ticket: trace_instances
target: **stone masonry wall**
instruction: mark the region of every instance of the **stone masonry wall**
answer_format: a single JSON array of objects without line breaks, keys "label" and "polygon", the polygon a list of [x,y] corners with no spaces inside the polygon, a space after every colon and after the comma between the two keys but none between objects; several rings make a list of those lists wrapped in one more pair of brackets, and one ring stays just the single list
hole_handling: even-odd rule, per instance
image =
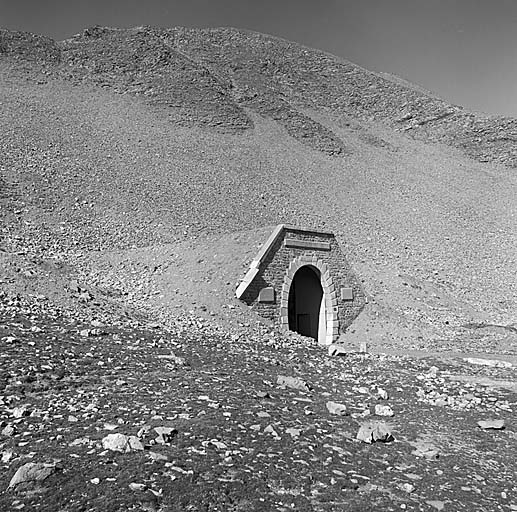
[{"label": "stone masonry wall", "polygon": [[[281,236],[277,239],[266,257],[259,267],[259,272],[246,291],[242,299],[260,315],[280,324],[280,307],[281,291],[290,263],[300,256],[313,257],[323,262],[328,268],[337,293],[337,317],[339,321],[339,333],[343,332],[360,312],[365,303],[365,295],[359,281],[354,274],[343,254],[334,236],[329,234],[286,228]],[[286,237],[302,241],[330,243],[330,250],[326,250],[286,247],[284,241]],[[275,291],[275,302],[259,302],[258,297],[260,290],[266,287],[273,287]],[[353,288],[353,300],[341,300],[341,288]]]}]

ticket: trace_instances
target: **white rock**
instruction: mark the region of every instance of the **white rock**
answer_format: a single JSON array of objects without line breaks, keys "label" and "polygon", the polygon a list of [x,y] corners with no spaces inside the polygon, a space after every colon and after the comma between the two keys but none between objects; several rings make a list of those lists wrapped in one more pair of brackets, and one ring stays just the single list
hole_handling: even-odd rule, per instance
[{"label": "white rock", "polygon": [[6,450],[2,452],[1,461],[3,463],[8,463],[14,456],[14,452],[11,450]]},{"label": "white rock", "polygon": [[445,506],[445,504],[443,501],[437,500],[427,500],[426,503],[439,511],[443,510]]},{"label": "white rock", "polygon": [[346,405],[331,401],[326,402],[326,407],[330,414],[336,415],[340,415],[342,416],[347,414],[347,410]]},{"label": "white rock", "polygon": [[379,441],[382,442],[389,442],[394,439],[389,426],[385,422],[379,421],[369,421],[362,424],[357,434],[356,438],[366,443],[371,443]]},{"label": "white rock", "polygon": [[404,491],[408,493],[412,493],[415,489],[415,486],[409,483],[404,483],[399,485],[399,488]]},{"label": "white rock", "polygon": [[144,491],[148,488],[147,487],[146,485],[142,483],[137,483],[133,482],[129,484],[129,488],[134,491]]},{"label": "white rock", "polygon": [[300,429],[289,427],[291,428],[287,428],[285,432],[290,435],[293,439],[296,438],[297,438],[301,435],[301,431]]},{"label": "white rock", "polygon": [[505,428],[505,421],[503,420],[494,419],[490,420],[482,420],[477,422],[478,426],[483,429],[491,429],[500,430]]},{"label": "white rock", "polygon": [[8,487],[12,488],[19,484],[32,481],[43,481],[57,470],[56,466],[53,464],[35,463],[29,462],[20,467],[13,476]]},{"label": "white rock", "polygon": [[154,430],[158,435],[155,441],[160,444],[170,443],[174,437],[177,433],[177,430],[175,428],[171,427],[159,426],[161,427],[155,427]]},{"label": "white rock", "polygon": [[102,444],[103,448],[108,450],[121,452],[123,453],[128,452],[132,449],[129,444],[129,439],[126,435],[119,433],[115,433],[108,435],[102,439]]},{"label": "white rock", "polygon": [[338,356],[343,356],[347,355],[347,350],[342,346],[338,344],[332,344],[328,346],[328,352],[329,356],[333,357]]},{"label": "white rock", "polygon": [[144,425],[142,428],[141,427],[137,433],[137,437],[141,438],[145,438],[149,433],[150,432],[152,427],[149,425]]},{"label": "white rock", "polygon": [[439,368],[435,366],[431,366],[428,371],[426,375],[426,376],[431,377],[436,377],[439,371]]},{"label": "white rock", "polygon": [[377,398],[380,400],[388,400],[389,396],[387,391],[382,388],[378,388],[377,391]]},{"label": "white rock", "polygon": [[29,416],[31,412],[29,408],[26,406],[18,406],[11,410],[11,415],[15,418],[21,418],[27,416]]},{"label": "white rock", "polygon": [[280,437],[272,425],[268,425],[264,430],[264,433],[269,433],[274,437],[279,439]]},{"label": "white rock", "polygon": [[168,461],[168,457],[165,455],[153,451],[149,451],[149,453],[148,454],[151,459],[157,461]]},{"label": "white rock", "polygon": [[377,404],[374,409],[375,413],[375,415],[380,416],[390,417],[394,415],[394,413],[390,406]]},{"label": "white rock", "polygon": [[69,446],[76,446],[85,445],[89,445],[91,441],[90,440],[88,437],[83,437],[81,438],[77,438],[70,443],[69,442]]},{"label": "white rock", "polygon": [[228,448],[226,444],[215,439],[213,439],[209,441],[203,441],[202,444],[205,447],[209,446],[207,445],[212,445],[221,450],[225,450]]},{"label": "white rock", "polygon": [[129,436],[128,439],[128,444],[130,448],[131,451],[143,451],[144,447],[140,440],[137,436]]},{"label": "white rock", "polygon": [[17,430],[15,426],[13,425],[9,425],[9,424],[3,428],[1,432],[2,435],[7,437],[11,437],[15,435],[17,432]]},{"label": "white rock", "polygon": [[287,387],[304,391],[311,391],[311,386],[306,382],[302,379],[298,377],[282,376],[278,376],[277,380],[277,384],[280,386]]}]

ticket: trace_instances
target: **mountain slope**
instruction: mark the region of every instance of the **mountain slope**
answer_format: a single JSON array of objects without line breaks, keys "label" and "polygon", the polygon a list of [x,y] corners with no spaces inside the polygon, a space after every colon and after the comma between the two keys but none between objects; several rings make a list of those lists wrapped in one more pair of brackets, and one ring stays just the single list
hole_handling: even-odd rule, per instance
[{"label": "mountain slope", "polygon": [[417,139],[450,145],[481,161],[499,162],[512,167],[517,166],[517,123],[515,119],[477,114],[446,102],[394,77],[373,73],[329,54],[266,35],[233,29],[156,29],[144,26],[125,30],[95,27],[65,41],[58,43],[42,37],[6,31],[0,31],[0,53],[46,64],[46,72],[59,74],[74,82],[89,82],[125,94],[142,95],[152,104],[174,107],[181,120],[235,129],[250,128],[250,121],[243,110],[243,106],[272,118],[284,125],[290,135],[314,148],[336,155],[346,153],[346,145],[329,130],[304,113],[304,109],[324,109],[335,116],[347,115],[358,119],[380,121]]},{"label": "mountain slope", "polygon": [[[72,262],[86,281],[100,279],[98,269],[110,268],[115,284],[141,294],[140,307],[153,303],[166,319],[176,298],[165,284],[155,289],[145,284],[157,279],[150,267],[139,265],[144,288],[134,289],[136,281],[117,260],[138,262],[142,251],[157,251],[165,261],[176,249],[190,255],[184,267],[186,274],[211,252],[221,251],[221,283],[208,271],[198,279],[208,284],[200,294],[224,287],[223,304],[231,300],[232,286],[226,283],[245,265],[249,247],[225,252],[226,236],[237,231],[247,233],[282,222],[326,228],[335,231],[348,256],[364,282],[371,301],[349,338],[419,348],[472,342],[514,352],[517,344],[504,328],[480,337],[465,325],[513,325],[516,321],[517,220],[514,130],[516,120],[486,117],[465,111],[414,88],[387,79],[329,55],[268,36],[229,29],[206,30],[182,29],[161,30],[141,27],[127,30],[95,28],[62,42],[5,31],[0,32],[0,119],[2,247],[9,253],[36,254]],[[149,299],[151,290],[164,293],[165,307]],[[194,246],[185,250],[183,239],[191,239]],[[184,295],[182,305],[197,298]]]},{"label": "mountain slope", "polygon": [[261,92],[269,90],[300,106],[326,109],[334,115],[345,114],[359,119],[382,121],[418,139],[443,143],[463,149],[468,155],[483,161],[497,161],[512,166],[517,165],[517,123],[516,119],[489,117],[466,111],[460,107],[451,105],[430,94],[425,94],[419,89],[371,72],[331,55],[269,36],[230,29],[176,29],[168,32],[176,47],[218,70],[222,69],[239,82],[253,89],[257,83],[264,83]]}]

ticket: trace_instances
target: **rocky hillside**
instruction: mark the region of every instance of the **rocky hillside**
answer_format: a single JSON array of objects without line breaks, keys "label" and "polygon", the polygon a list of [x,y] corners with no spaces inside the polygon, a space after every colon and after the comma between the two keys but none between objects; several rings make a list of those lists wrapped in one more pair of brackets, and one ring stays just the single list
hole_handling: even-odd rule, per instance
[{"label": "rocky hillside", "polygon": [[[59,298],[67,272],[81,276],[83,286],[93,286],[125,302],[130,295],[138,306],[166,320],[178,305],[219,316],[254,247],[264,240],[264,227],[285,222],[334,230],[372,300],[350,335],[354,343],[364,338],[381,345],[453,348],[459,344],[478,350],[486,345],[507,352],[515,351],[517,236],[516,120],[486,116],[464,110],[395,77],[372,73],[334,56],[270,36],[232,29],[116,29],[95,27],[62,42],[30,34],[0,31],[0,153],[0,187],[3,285],[15,293],[24,290]],[[173,274],[159,277],[153,268],[170,268],[173,254],[183,254],[183,270],[200,281],[181,292]],[[65,265],[58,275],[44,266],[48,257]],[[219,255],[217,271],[204,264],[212,252]],[[248,245],[231,241],[238,231]],[[225,292],[214,303],[214,289]]]},{"label": "rocky hillside", "polygon": [[169,35],[176,46],[190,56],[217,72],[222,72],[257,97],[256,103],[268,103],[272,97],[280,97],[290,105],[300,108],[326,109],[334,115],[346,115],[357,119],[381,121],[412,136],[426,141],[441,142],[465,150],[469,155],[484,161],[498,161],[514,167],[517,163],[517,121],[513,119],[491,118],[466,111],[458,106],[450,105],[432,95],[399,80],[378,75],[331,55],[282,40],[254,33],[235,31],[231,29],[199,30],[170,30]]},{"label": "rocky hillside", "polygon": [[334,56],[267,35],[232,29],[191,29],[177,28],[168,30],[141,27],[125,30],[95,27],[60,43],[35,35],[5,31],[0,31],[0,55],[39,63],[47,75],[63,77],[75,83],[90,83],[123,94],[142,96],[150,104],[173,108],[181,121],[235,130],[250,128],[254,125],[246,113],[248,109],[281,123],[290,135],[311,147],[332,155],[343,155],[346,151],[346,143],[329,128],[311,117],[310,111],[324,109],[334,117],[349,116],[356,119],[381,122],[416,139],[450,145],[483,162],[499,162],[512,167],[517,166],[517,121],[511,118],[493,117],[466,111],[395,77],[375,74]]}]

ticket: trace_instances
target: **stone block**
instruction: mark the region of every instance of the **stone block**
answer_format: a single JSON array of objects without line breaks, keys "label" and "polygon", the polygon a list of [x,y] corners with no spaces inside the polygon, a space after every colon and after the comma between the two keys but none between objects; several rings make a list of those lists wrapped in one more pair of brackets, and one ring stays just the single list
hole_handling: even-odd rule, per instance
[{"label": "stone block", "polygon": [[322,242],[305,240],[300,240],[292,238],[286,238],[284,243],[286,247],[293,248],[297,248],[309,250],[321,250],[330,251],[330,243],[326,242]]},{"label": "stone block", "polygon": [[353,300],[354,298],[353,289],[348,287],[345,287],[341,288],[341,299],[344,300]]},{"label": "stone block", "polygon": [[275,292],[273,287],[265,287],[260,290],[258,298],[258,302],[264,303],[265,302],[274,302],[275,300]]}]

